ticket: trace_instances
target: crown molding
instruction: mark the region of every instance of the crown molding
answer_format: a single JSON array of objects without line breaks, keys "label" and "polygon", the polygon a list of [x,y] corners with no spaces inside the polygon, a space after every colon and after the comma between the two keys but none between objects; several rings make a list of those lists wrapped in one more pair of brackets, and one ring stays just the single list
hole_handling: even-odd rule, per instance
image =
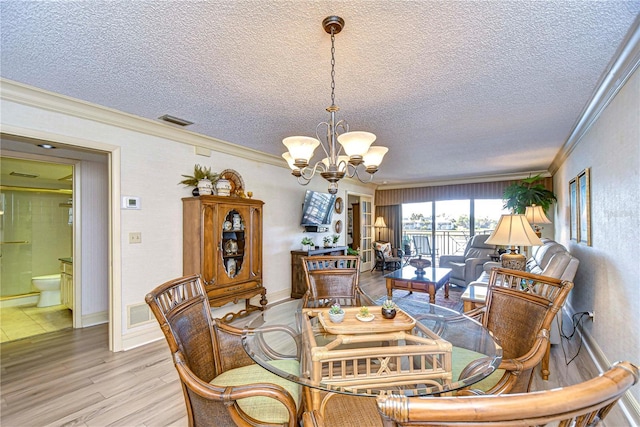
[{"label": "crown molding", "polygon": [[282,158],[238,145],[183,129],[177,128],[165,123],[137,116],[52,92],[37,88],[0,77],[0,98],[20,104],[97,122],[197,147],[201,147],[234,156],[277,166],[288,168],[287,164]]},{"label": "crown molding", "polygon": [[397,184],[386,184],[378,185],[376,189],[379,190],[385,190],[414,188],[440,186],[466,184],[491,182],[517,180],[528,178],[532,176],[541,175],[541,177],[551,177],[550,171],[544,170],[539,171],[533,171],[513,173],[488,175],[469,177],[464,177],[442,180],[434,180],[426,182],[420,182]]},{"label": "crown molding", "polygon": [[639,15],[599,80],[593,95],[581,113],[569,136],[552,162],[549,169],[552,174],[556,172],[579,143],[583,137],[597,120],[601,114],[640,65],[640,15]]}]

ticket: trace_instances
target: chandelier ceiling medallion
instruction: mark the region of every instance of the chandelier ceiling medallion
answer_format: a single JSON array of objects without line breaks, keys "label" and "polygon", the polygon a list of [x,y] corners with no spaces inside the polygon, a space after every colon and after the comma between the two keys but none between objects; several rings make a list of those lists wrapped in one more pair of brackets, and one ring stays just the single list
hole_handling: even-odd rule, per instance
[{"label": "chandelier ceiling medallion", "polygon": [[[317,172],[329,182],[328,192],[336,195],[338,188],[338,181],[346,176],[350,178],[356,177],[362,182],[370,182],[388,149],[381,146],[370,147],[377,137],[373,133],[358,131],[350,132],[348,123],[344,119],[336,122],[336,113],[340,109],[335,104],[335,35],[339,33],[344,26],[344,20],[337,16],[329,16],[323,20],[322,24],[325,31],[331,35],[331,105],[325,109],[330,115],[329,121],[319,123],[316,128],[316,138],[303,136],[292,136],[283,139],[283,143],[289,151],[282,155],[301,185],[307,185]],[[311,166],[309,162],[319,144],[322,148],[326,157]],[[320,132],[326,128],[326,145],[321,143]],[[359,169],[367,173],[364,179],[360,176]],[[358,167],[363,164],[363,168]]]}]

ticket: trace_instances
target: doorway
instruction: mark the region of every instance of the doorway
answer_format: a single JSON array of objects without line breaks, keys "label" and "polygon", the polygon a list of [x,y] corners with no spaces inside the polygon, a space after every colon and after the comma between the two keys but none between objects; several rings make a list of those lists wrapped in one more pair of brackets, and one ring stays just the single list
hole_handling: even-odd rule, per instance
[{"label": "doorway", "polygon": [[373,196],[356,193],[347,193],[347,194],[348,218],[348,235],[347,244],[353,249],[357,250],[361,258],[361,271],[368,271],[372,268],[374,259],[372,246],[373,242],[372,228],[373,224]]},{"label": "doorway", "polygon": [[[68,197],[59,209],[65,209],[66,221],[71,223],[72,233],[69,256],[54,258],[55,269],[61,273],[61,261],[57,258],[66,258],[70,262],[61,277],[66,278],[66,283],[71,283],[71,294],[67,296],[67,303],[72,306],[73,327],[80,328],[108,322],[110,309],[109,296],[110,277],[109,268],[109,154],[78,148],[65,148],[60,144],[57,149],[44,150],[37,145],[44,141],[29,139],[3,134],[1,155],[3,159],[10,158],[56,164],[68,165],[73,171],[71,181],[70,201]],[[32,276],[35,272],[30,272],[25,276]],[[83,294],[85,298],[83,305]]]},{"label": "doorway", "polygon": [[33,160],[4,156],[0,160],[0,170],[2,174],[2,184],[0,188],[0,269],[0,343],[72,327],[72,299],[61,297],[73,294],[72,278],[62,283],[62,261],[71,262],[73,253],[73,164],[39,160]]}]

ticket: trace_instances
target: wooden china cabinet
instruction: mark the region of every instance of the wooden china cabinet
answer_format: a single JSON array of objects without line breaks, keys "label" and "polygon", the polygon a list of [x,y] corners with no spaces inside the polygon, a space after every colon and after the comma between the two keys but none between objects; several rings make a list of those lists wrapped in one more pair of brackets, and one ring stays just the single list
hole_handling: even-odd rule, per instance
[{"label": "wooden china cabinet", "polygon": [[[262,212],[263,202],[258,200],[243,198],[212,196],[182,198],[183,204],[183,274],[200,274],[212,307],[219,307],[231,302],[236,303],[241,300],[245,299],[245,308],[237,313],[227,313],[222,320],[228,322],[265,307],[267,303],[266,291],[262,283]],[[250,298],[261,295],[260,306],[250,305]]]}]

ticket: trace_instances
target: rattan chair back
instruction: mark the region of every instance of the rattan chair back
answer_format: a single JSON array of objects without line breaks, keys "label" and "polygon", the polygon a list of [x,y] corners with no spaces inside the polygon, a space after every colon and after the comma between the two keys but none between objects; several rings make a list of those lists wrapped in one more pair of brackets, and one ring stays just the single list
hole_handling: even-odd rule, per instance
[{"label": "rattan chair back", "polygon": [[493,394],[512,393],[529,391],[534,368],[541,362],[549,345],[549,330],[556,313],[563,307],[569,292],[573,286],[571,282],[509,269],[495,268],[491,270],[486,306],[466,314],[479,318],[484,326],[491,331],[503,349],[503,360],[499,368],[505,370],[504,376],[496,385],[485,392]]},{"label": "rattan chair back", "polygon": [[598,377],[575,385],[551,390],[495,396],[475,396],[424,398],[400,396],[380,396],[377,402],[379,411],[387,427],[469,426],[543,426],[549,424],[564,426],[594,426],[608,414],[610,410],[628,389],[638,382],[639,378],[638,368],[629,362],[619,362],[606,372]]},{"label": "rattan chair back", "polygon": [[296,404],[292,397],[280,386],[265,383],[234,386],[215,386],[208,383],[222,373],[232,369],[250,365],[254,363],[245,352],[241,343],[242,330],[223,323],[212,318],[209,301],[198,274],[179,278],[162,284],[146,295],[145,299],[159,323],[169,346],[182,386],[190,426],[265,426],[266,424],[247,416],[237,404],[237,400],[254,396],[267,396],[282,401],[290,413],[290,426],[297,425]]},{"label": "rattan chair back", "polygon": [[314,256],[312,257],[302,257],[303,268],[307,290],[304,297],[304,307],[325,307],[337,303],[343,306],[356,306],[360,305],[361,292],[359,288],[360,256]]}]

